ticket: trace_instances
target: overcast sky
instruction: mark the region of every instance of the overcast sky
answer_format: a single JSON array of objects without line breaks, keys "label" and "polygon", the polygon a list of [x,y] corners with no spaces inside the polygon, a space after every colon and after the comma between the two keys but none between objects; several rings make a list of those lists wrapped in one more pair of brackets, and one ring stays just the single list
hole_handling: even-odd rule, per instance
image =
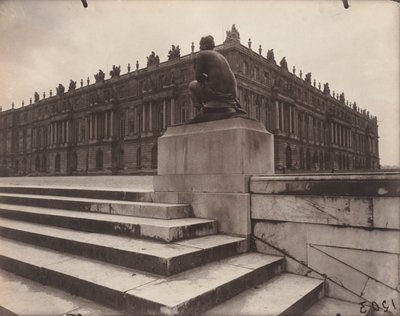
[{"label": "overcast sky", "polygon": [[400,139],[400,98],[399,94],[400,78],[399,54],[400,30],[400,4],[389,0],[349,0],[350,8],[345,10],[341,0],[311,1],[267,1],[99,1],[87,0],[89,7],[84,9],[80,0],[56,1],[0,1],[0,105],[5,110],[11,108],[12,100],[19,108],[23,99],[27,105],[35,91],[48,94],[60,83],[67,87],[70,79],[76,80],[79,86],[80,79],[89,77],[94,82],[93,74],[102,68],[107,75],[113,64],[121,65],[122,74],[126,72],[128,62],[134,68],[137,59],[143,68],[150,52],[155,51],[163,62],[166,58],[171,44],[180,45],[182,54],[189,53],[192,40],[198,46],[199,39],[205,35],[212,34],[217,44],[223,43],[225,32],[235,23],[244,45],[251,38],[254,50],[261,44],[264,56],[269,48],[273,48],[278,62],[285,55],[291,70],[293,65],[304,73],[311,72],[317,82],[329,82],[332,91],[345,93],[346,99],[378,116],[380,143],[381,165],[400,165],[399,149]]}]

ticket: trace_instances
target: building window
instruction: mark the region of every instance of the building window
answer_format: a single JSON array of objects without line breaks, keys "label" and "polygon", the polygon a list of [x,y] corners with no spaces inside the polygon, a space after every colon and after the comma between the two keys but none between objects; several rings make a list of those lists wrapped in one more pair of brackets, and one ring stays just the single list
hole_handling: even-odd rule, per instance
[{"label": "building window", "polygon": [[243,61],[242,66],[242,71],[244,75],[248,75],[249,71],[249,67],[247,62],[245,61]]},{"label": "building window", "polygon": [[306,154],[306,169],[309,170],[311,169],[311,156],[310,151],[311,150],[307,149]]},{"label": "building window", "polygon": [[40,170],[40,158],[38,155],[35,160],[35,169],[38,173]]},{"label": "building window", "polygon": [[157,168],[157,159],[158,151],[157,144],[155,144],[152,149],[152,168],[155,169]]},{"label": "building window", "polygon": [[304,151],[302,147],[300,150],[300,158],[299,156],[300,164],[300,168],[304,170],[305,169],[304,156]]},{"label": "building window", "polygon": [[125,122],[124,118],[121,118],[119,122],[121,123],[119,125],[120,139],[123,139],[125,135]]},{"label": "building window", "polygon": [[140,146],[137,150],[136,155],[136,167],[137,169],[141,169],[141,148]]},{"label": "building window", "polygon": [[71,165],[71,169],[72,171],[76,171],[77,170],[78,162],[78,157],[76,152],[73,152],[72,157]]},{"label": "building window", "polygon": [[45,155],[42,156],[42,161],[41,170],[42,172],[46,172],[47,170],[47,159]]},{"label": "building window", "polygon": [[61,162],[60,154],[56,153],[58,154],[55,157],[55,172],[60,172],[60,168]]},{"label": "building window", "polygon": [[96,169],[98,170],[102,170],[103,168],[103,151],[100,149],[98,149],[96,153]]},{"label": "building window", "polygon": [[291,169],[292,167],[292,151],[289,145],[287,145],[286,150],[286,167],[287,169]]},{"label": "building window", "polygon": [[122,149],[120,149],[118,153],[118,169],[124,169],[124,150]]},{"label": "building window", "polygon": [[19,160],[15,160],[15,173],[18,174],[19,172]]}]

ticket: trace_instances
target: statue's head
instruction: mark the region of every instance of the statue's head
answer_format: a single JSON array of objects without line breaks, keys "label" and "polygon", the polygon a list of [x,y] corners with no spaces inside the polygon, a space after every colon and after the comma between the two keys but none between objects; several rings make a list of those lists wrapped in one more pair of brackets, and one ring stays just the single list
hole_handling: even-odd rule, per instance
[{"label": "statue's head", "polygon": [[215,46],[214,39],[211,35],[207,35],[209,36],[203,37],[201,38],[200,43],[200,50],[213,50]]}]

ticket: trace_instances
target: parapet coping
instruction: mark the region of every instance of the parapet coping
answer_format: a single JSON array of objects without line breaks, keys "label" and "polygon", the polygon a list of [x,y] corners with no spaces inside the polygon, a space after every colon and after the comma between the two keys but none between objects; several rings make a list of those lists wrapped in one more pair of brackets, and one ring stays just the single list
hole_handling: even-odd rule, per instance
[{"label": "parapet coping", "polygon": [[328,181],[338,181],[343,180],[364,181],[368,180],[377,181],[383,180],[396,181],[400,181],[400,172],[392,172],[384,173],[378,172],[380,173],[355,173],[329,174],[325,174],[289,175],[291,174],[283,175],[255,175],[251,176],[250,181],[256,182],[261,181],[317,181],[321,180]]}]

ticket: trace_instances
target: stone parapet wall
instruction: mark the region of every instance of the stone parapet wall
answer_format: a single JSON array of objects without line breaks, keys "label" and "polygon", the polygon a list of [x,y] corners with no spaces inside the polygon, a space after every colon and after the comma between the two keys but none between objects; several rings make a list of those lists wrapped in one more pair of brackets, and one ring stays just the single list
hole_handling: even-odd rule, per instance
[{"label": "stone parapet wall", "polygon": [[287,270],[298,274],[325,278],[327,286],[326,292],[328,296],[358,303],[363,301],[376,302],[383,312],[382,304],[384,300],[392,305],[392,299],[397,309],[400,304],[399,294],[400,248],[400,173],[372,174],[285,176],[258,176],[250,178],[252,235],[254,248],[262,253],[285,255],[287,259]]}]

